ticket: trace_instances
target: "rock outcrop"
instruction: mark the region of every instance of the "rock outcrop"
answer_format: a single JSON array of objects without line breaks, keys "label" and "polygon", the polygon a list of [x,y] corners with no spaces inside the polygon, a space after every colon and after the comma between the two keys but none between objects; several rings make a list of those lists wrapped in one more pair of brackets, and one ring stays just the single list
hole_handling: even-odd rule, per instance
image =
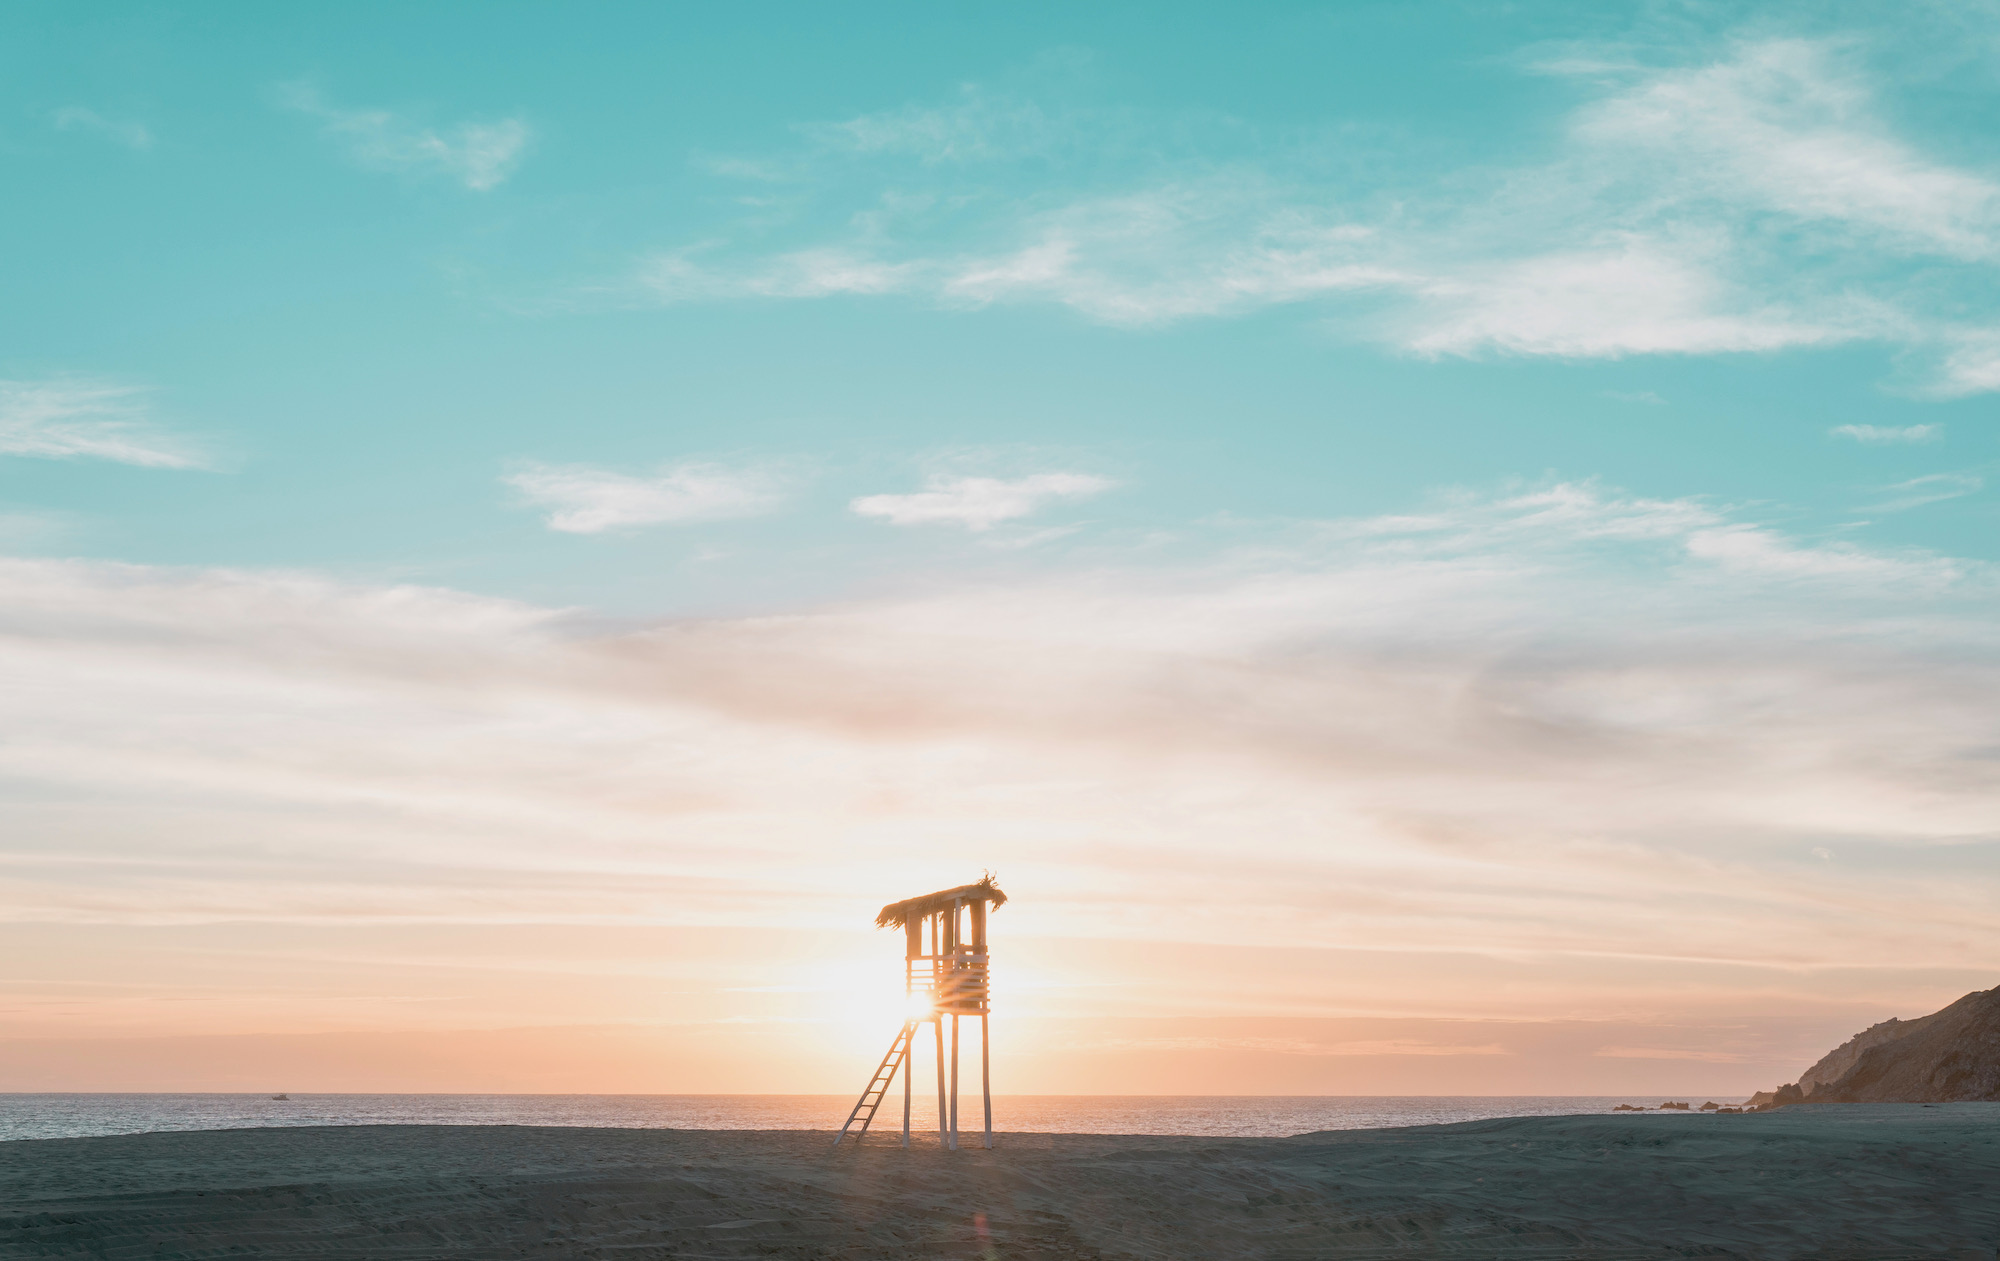
[{"label": "rock outcrop", "polygon": [[1797,1083],[1752,1097],[1751,1104],[1768,1108],[1803,1102],[1935,1102],[2000,1100],[2000,988],[1971,993],[1938,1012],[1913,1020],[1889,1020],[1871,1027],[1834,1050],[1805,1072]]}]

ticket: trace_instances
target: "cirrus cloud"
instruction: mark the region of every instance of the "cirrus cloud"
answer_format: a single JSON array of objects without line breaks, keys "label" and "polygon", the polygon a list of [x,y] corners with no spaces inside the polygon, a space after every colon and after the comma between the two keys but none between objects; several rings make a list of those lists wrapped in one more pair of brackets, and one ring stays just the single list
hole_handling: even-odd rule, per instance
[{"label": "cirrus cloud", "polygon": [[1004,522],[1031,516],[1050,503],[1094,497],[1116,486],[1110,479],[1088,474],[1057,472],[1031,475],[1015,479],[969,476],[932,478],[924,491],[901,494],[879,494],[855,498],[849,506],[854,513],[900,525],[949,524],[983,533]]},{"label": "cirrus cloud", "polygon": [[[1698,502],[1636,498],[1571,484],[1446,502],[1412,514],[1308,524],[1192,570],[1116,569],[982,581],[771,616],[677,620],[609,634],[552,610],[449,591],[343,585],[318,576],[35,561],[0,563],[0,779],[36,787],[0,874],[0,902],[29,917],[308,915],[634,919],[793,914],[834,890],[865,902],[872,870],[938,851],[974,852],[1062,893],[1060,906],[1022,907],[1023,928],[1114,907],[1142,934],[1184,935],[1194,906],[1204,940],[1382,949],[1500,951],[1836,966],[1981,966],[1996,960],[1984,863],[2000,821],[1990,787],[2000,728],[2000,580],[1977,562],[1817,545]],[[155,820],[139,843],[125,821],[133,801]],[[1831,842],[1839,865],[1806,856]]]},{"label": "cirrus cloud", "polygon": [[[848,189],[883,165],[874,198],[846,206],[835,227],[794,215],[789,240],[760,245],[768,227],[641,259],[630,282],[657,301],[897,295],[949,307],[1049,302],[1103,323],[1140,328],[1301,303],[1327,313],[1346,334],[1420,356],[1515,355],[1591,360],[1644,355],[1757,354],[1873,342],[1907,352],[1922,393],[1947,398],[2000,388],[1990,309],[2000,270],[2000,179],[1972,164],[1935,157],[1891,125],[1893,78],[1862,62],[1852,40],[1740,38],[1698,64],[1655,66],[1580,56],[1537,69],[1582,80],[1595,95],[1564,120],[1555,149],[1515,165],[1451,171],[1370,167],[1366,181],[1326,179],[1324,152],[1243,148],[1243,131],[1121,114],[1112,120],[967,88],[957,100],[804,129],[821,147],[790,170],[803,185],[833,160],[845,164],[825,187]],[[998,183],[981,168],[1016,162],[1026,144],[1048,168],[1035,181]]]},{"label": "cirrus cloud", "polygon": [[1905,426],[1879,426],[1867,424],[1844,424],[1830,428],[1829,435],[1852,439],[1857,442],[1874,445],[1926,443],[1936,441],[1942,434],[1943,426],[1938,424],[1917,424]]},{"label": "cirrus cloud", "polygon": [[774,509],[782,499],[779,480],[766,470],[734,469],[710,463],[690,462],[670,466],[652,476],[635,476],[589,466],[530,463],[505,476],[502,481],[518,490],[528,503],[548,509],[547,527],[560,532],[592,534],[623,527],[722,520],[756,516]]},{"label": "cirrus cloud", "polygon": [[[0,988],[18,1014],[61,1029],[303,1021],[561,1023],[579,1010],[655,1013],[658,958],[674,959],[674,1020],[801,1019],[801,994],[759,992],[831,942],[869,974],[867,930],[887,870],[924,889],[993,865],[1016,895],[1006,920],[1023,1014],[1072,1015],[1097,1038],[1136,1032],[1105,1015],[1148,1015],[1158,1036],[1270,1037],[1266,1054],[1437,1063],[1526,1045],[1490,1021],[1576,1021],[1570,1052],[1657,1058],[1687,1049],[1809,1061],[1829,1038],[1879,1014],[1921,1012],[2000,966],[1992,915],[2000,726],[2000,576],[1976,561],[1826,546],[1700,501],[1640,499],[1588,485],[1554,485],[1490,496],[1455,495],[1394,516],[1286,524],[1194,567],[1145,564],[985,577],[754,615],[620,622],[448,590],[339,583],[322,575],[0,559],[0,913],[22,958],[64,960]],[[235,952],[171,956],[135,996],[130,959],[160,959],[151,943],[80,965],[71,949],[86,938],[144,941],[206,925],[234,933]],[[548,950],[588,931],[607,951],[595,980]],[[1520,1051],[1529,1090],[1556,1089],[1548,1059]],[[370,952],[329,971],[331,933]]]},{"label": "cirrus cloud", "polygon": [[1883,488],[1888,498],[1866,507],[1863,511],[1896,512],[1973,494],[1984,488],[1984,478],[1975,474],[1954,472],[1923,475]]},{"label": "cirrus cloud", "polygon": [[0,454],[58,459],[97,459],[145,467],[185,469],[205,467],[205,460],[187,441],[161,429],[151,420],[148,402],[150,391],[140,387],[82,378],[60,378],[36,381],[0,381]]},{"label": "cirrus cloud", "polygon": [[418,125],[386,109],[347,109],[327,103],[318,91],[305,83],[281,85],[277,95],[282,106],[321,120],[325,134],[341,143],[356,162],[373,169],[427,171],[446,175],[474,191],[489,192],[511,176],[533,137],[525,120],[511,117],[492,122],[465,122],[443,131]]},{"label": "cirrus cloud", "polygon": [[67,106],[55,110],[51,116],[52,125],[60,131],[87,130],[105,136],[129,148],[141,150],[151,147],[154,141],[151,130],[137,121],[110,117],[90,108],[81,106]]}]

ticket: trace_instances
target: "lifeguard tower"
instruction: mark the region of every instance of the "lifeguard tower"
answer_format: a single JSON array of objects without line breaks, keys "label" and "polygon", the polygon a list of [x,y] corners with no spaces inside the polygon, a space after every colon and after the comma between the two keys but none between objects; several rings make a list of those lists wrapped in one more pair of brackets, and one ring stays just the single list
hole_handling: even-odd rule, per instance
[{"label": "lifeguard tower", "polygon": [[[980,1025],[984,1148],[992,1148],[987,912],[1008,901],[990,874],[978,882],[886,905],[876,916],[877,927],[903,927],[906,939],[906,1013],[904,1023],[836,1138],[837,1148],[853,1130],[858,1145],[900,1072],[904,1085],[902,1146],[909,1147],[913,1090],[912,1048],[919,1027],[932,1024],[936,1054],[939,1134],[944,1148],[958,1149],[959,1017],[977,1015]],[[947,1091],[945,1018],[950,1017],[950,1061]]]}]

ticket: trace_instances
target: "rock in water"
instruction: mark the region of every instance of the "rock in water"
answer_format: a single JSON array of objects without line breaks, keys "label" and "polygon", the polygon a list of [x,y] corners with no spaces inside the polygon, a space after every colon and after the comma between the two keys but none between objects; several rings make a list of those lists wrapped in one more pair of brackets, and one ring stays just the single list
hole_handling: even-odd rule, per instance
[{"label": "rock in water", "polygon": [[1873,1026],[1834,1050],[1802,1075],[1799,1082],[1753,1098],[1753,1102],[1766,1107],[1803,1103],[2000,1101],[2000,987],[1971,993],[1936,1013],[1910,1021],[1892,1020]]}]

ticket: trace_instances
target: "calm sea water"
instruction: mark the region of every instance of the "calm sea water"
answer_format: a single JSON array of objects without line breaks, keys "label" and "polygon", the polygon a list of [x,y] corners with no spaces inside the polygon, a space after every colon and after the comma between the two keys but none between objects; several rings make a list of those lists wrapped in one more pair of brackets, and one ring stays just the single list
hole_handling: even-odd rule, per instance
[{"label": "calm sea water", "polygon": [[[794,1095],[434,1095],[302,1094],[285,1099],[243,1094],[0,1094],[0,1141],[164,1131],[319,1125],[422,1124],[721,1129],[838,1129],[853,1103],[852,1096]],[[1621,1103],[1655,1107],[1660,1097],[1241,1096],[1000,1096],[994,1101],[997,1131],[1275,1137],[1323,1130],[1423,1125],[1505,1117],[1606,1112]],[[978,1129],[981,1115],[977,1098],[961,1103],[961,1129]],[[877,1126],[900,1126],[900,1098],[896,1098],[877,1117]],[[935,1105],[915,1109],[915,1125],[934,1129]]]}]

